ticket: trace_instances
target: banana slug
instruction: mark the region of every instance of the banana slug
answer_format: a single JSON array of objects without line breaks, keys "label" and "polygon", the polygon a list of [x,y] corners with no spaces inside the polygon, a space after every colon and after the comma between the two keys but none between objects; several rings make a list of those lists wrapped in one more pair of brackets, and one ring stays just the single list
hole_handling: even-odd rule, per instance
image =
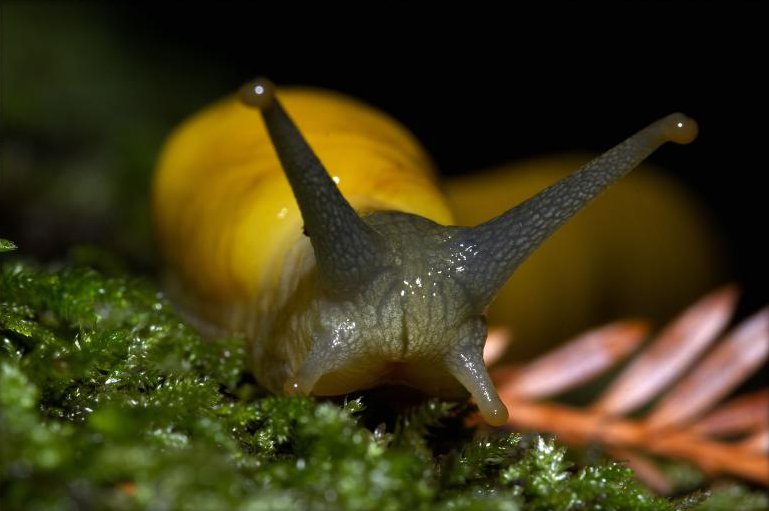
[{"label": "banana slug", "polygon": [[481,356],[487,334],[484,312],[503,284],[532,251],[603,190],[622,177],[666,141],[686,144],[696,138],[697,123],[680,113],[656,121],[570,175],[509,210],[474,227],[457,226],[437,183],[427,155],[406,129],[370,107],[336,93],[310,89],[277,89],[263,78],[244,85],[237,95],[225,98],[184,123],[169,139],[160,157],[154,181],[153,204],[156,236],[180,305],[202,323],[226,331],[243,333],[248,341],[251,366],[257,380],[273,392],[336,395],[389,383],[405,384],[444,398],[471,394],[485,420],[492,425],[505,424],[508,414],[489,377]]}]

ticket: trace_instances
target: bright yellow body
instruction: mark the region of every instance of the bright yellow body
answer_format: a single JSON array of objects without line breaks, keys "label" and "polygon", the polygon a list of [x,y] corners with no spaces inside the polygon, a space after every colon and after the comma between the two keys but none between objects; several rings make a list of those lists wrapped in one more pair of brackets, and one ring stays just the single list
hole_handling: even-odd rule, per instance
[{"label": "bright yellow body", "polygon": [[[169,269],[176,300],[194,316],[223,329],[249,334],[264,315],[276,314],[283,301],[290,300],[291,288],[297,282],[289,276],[312,262],[312,253],[303,232],[300,212],[258,112],[229,96],[186,121],[172,135],[161,156],[154,181],[153,204],[157,242]],[[337,182],[343,194],[357,211],[394,210],[417,214],[445,225],[454,222],[444,198],[436,184],[436,177],[429,158],[410,133],[387,116],[359,102],[336,93],[311,89],[282,89],[277,95]]]}]

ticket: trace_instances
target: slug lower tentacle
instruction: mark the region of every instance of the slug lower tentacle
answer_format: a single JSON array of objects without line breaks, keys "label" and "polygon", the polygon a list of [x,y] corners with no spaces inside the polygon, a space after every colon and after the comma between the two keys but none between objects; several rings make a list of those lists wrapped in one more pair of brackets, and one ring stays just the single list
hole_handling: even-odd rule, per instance
[{"label": "slug lower tentacle", "polygon": [[[623,176],[664,142],[688,143],[696,134],[695,122],[678,113],[657,121],[578,171],[503,214],[475,227],[454,226],[433,182],[425,156],[407,133],[381,122],[381,117],[337,97],[289,95],[285,98],[309,111],[313,104],[319,120],[317,126],[305,119],[309,142],[291,118],[292,107],[284,109],[280,94],[268,80],[256,80],[240,89],[240,104],[230,101],[214,108],[216,113],[194,121],[169,146],[161,162],[156,188],[156,207],[167,216],[184,218],[183,228],[162,216],[159,229],[179,243],[164,242],[165,251],[193,296],[212,321],[229,330],[244,332],[249,338],[253,368],[257,379],[274,392],[326,395],[341,394],[386,383],[405,384],[435,395],[454,397],[470,392],[488,424],[504,424],[508,413],[495,390],[482,359],[487,330],[483,312],[513,271],[535,248],[604,189]],[[210,185],[206,202],[191,188],[176,183],[184,172],[205,179],[211,166],[198,163],[189,147],[200,140],[192,136],[215,117],[220,123],[205,130],[226,133],[227,121],[253,127],[228,151],[229,139],[210,143],[227,162]],[[198,225],[173,208],[203,208],[219,221],[208,226],[203,214]],[[314,154],[312,140],[324,139],[325,157]],[[357,136],[344,123],[374,129]],[[277,211],[277,220],[259,221],[255,215]],[[253,119],[254,108],[260,112],[267,132]],[[232,231],[251,241],[242,249]],[[339,130],[318,129],[323,124],[339,123]],[[274,196],[261,193],[269,184]],[[310,242],[301,235],[300,221]],[[257,154],[262,164],[252,165]]]}]

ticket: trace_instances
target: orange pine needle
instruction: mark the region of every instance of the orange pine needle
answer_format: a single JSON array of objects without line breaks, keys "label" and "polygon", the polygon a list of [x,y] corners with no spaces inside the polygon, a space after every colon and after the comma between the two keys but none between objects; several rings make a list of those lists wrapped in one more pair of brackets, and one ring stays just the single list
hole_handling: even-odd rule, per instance
[{"label": "orange pine needle", "polygon": [[484,346],[483,357],[484,362],[488,367],[500,359],[508,347],[512,339],[512,335],[508,328],[496,327],[498,328],[490,328],[488,331],[486,342]]},{"label": "orange pine needle", "polygon": [[769,429],[769,389],[763,389],[758,391],[735,398],[720,406],[698,421],[692,427],[692,431],[702,435],[713,436],[731,435],[753,431],[760,429]]},{"label": "orange pine needle", "polygon": [[689,374],[670,391],[666,395],[648,418],[649,427],[661,428],[676,424],[683,424],[693,419],[720,400],[761,366],[769,354],[769,308],[761,311],[738,326],[728,338],[718,346]]},{"label": "orange pine needle", "polygon": [[769,427],[754,434],[745,440],[740,445],[741,447],[749,451],[757,452],[765,454],[769,454]]},{"label": "orange pine needle", "polygon": [[737,293],[735,286],[727,286],[705,297],[690,308],[663,330],[656,341],[631,363],[628,367],[609,387],[596,404],[597,409],[608,414],[626,414],[646,404],[675,379],[714,341],[728,322],[736,304]]},{"label": "orange pine needle", "polygon": [[504,376],[504,381],[499,388],[500,392],[519,397],[540,398],[555,395],[593,378],[611,367],[634,351],[647,335],[648,329],[647,324],[639,321],[625,321],[610,324],[583,334],[550,353],[545,355],[526,365],[519,370]]}]

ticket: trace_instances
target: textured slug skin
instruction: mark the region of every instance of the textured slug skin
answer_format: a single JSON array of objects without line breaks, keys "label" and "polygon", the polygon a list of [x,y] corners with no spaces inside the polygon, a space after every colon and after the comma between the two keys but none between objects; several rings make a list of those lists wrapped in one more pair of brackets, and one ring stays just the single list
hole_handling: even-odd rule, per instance
[{"label": "textured slug skin", "polygon": [[[291,307],[292,293],[301,275],[312,266],[314,257],[307,239],[302,233],[302,220],[293,195],[269,139],[259,112],[228,96],[187,120],[172,134],[161,155],[155,175],[152,204],[157,244],[167,267],[172,294],[181,307],[197,319],[227,331],[243,332],[249,337],[278,314],[281,307]],[[340,187],[343,194],[357,211],[394,210],[416,214],[446,225],[454,221],[437,184],[432,162],[410,133],[393,120],[363,103],[333,92],[304,88],[279,89],[278,97]]]}]

